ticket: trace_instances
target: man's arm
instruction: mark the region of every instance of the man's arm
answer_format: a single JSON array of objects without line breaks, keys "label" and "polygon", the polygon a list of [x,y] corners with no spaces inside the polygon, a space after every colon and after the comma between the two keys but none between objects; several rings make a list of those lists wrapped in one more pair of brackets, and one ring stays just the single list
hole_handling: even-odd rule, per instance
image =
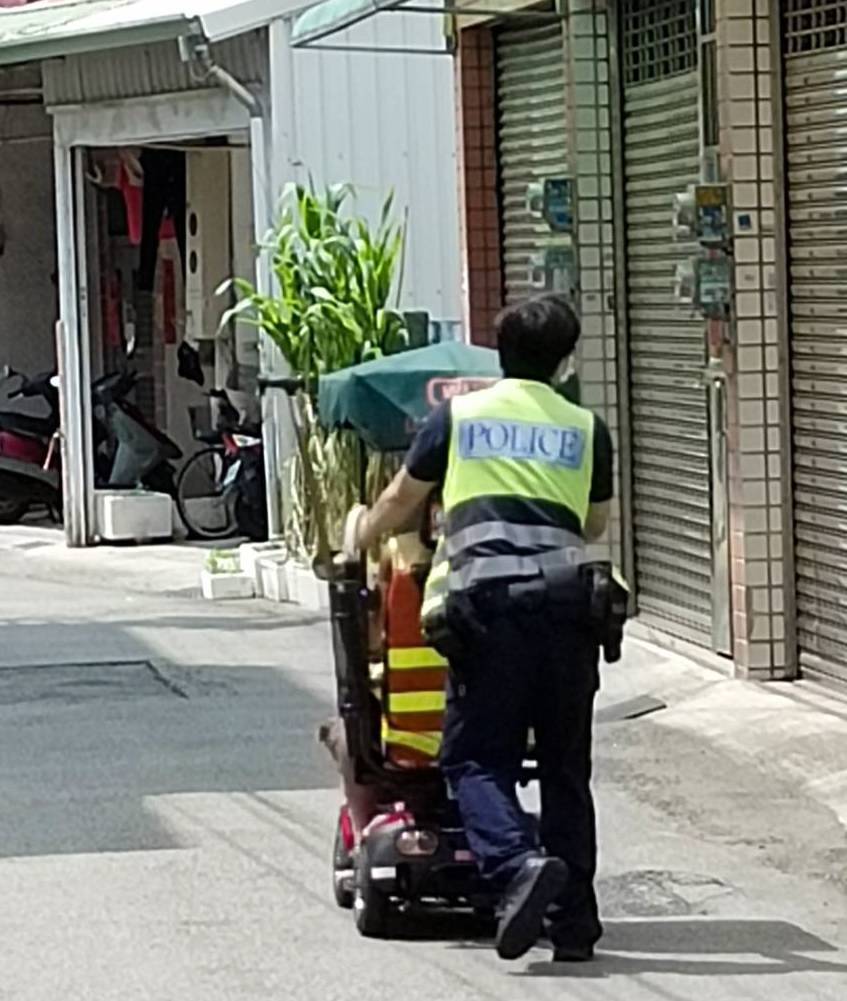
[{"label": "man's arm", "polygon": [[380,496],[372,508],[363,515],[359,523],[358,538],[360,548],[368,549],[384,535],[395,531],[409,520],[416,509],[422,506],[435,484],[418,480],[411,476],[404,466]]},{"label": "man's arm", "polygon": [[614,489],[613,472],[614,457],[611,436],[605,422],[595,415],[593,454],[593,469],[589,508],[583,530],[585,540],[590,543],[598,541],[607,528]]},{"label": "man's arm", "polygon": [[608,523],[611,505],[609,500],[604,502],[594,503],[590,504],[583,532],[586,541],[592,543],[601,538],[605,531]]},{"label": "man's arm", "polygon": [[362,516],[358,530],[358,542],[361,549],[369,548],[383,535],[396,530],[410,519],[415,510],[422,505],[434,487],[443,480],[446,473],[449,452],[450,422],[449,404],[444,404],[432,413],[417,435],[405,459],[404,466],[366,514]]}]

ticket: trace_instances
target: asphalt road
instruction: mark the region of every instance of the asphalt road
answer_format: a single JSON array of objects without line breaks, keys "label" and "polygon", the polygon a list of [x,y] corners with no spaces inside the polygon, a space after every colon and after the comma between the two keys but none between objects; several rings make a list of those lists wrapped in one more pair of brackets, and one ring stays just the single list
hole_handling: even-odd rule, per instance
[{"label": "asphalt road", "polygon": [[[186,597],[128,593],[105,566],[99,580],[31,579],[24,554],[0,553],[0,996],[19,1001],[200,1001],[264,999],[311,1001],[389,996],[434,1001],[473,999],[727,999],[842,999],[847,985],[847,903],[843,886],[844,828],[775,780],[746,780],[710,745],[661,733],[649,719],[598,726],[598,784],[603,851],[601,893],[607,933],[599,960],[585,967],[555,967],[541,948],[517,964],[500,964],[478,927],[464,918],[430,915],[404,919],[392,943],[365,942],[331,899],[329,853],[337,796],[334,776],[314,739],[315,727],[332,706],[326,625],[257,603],[212,606]],[[767,834],[791,815],[818,866],[782,864]]]}]

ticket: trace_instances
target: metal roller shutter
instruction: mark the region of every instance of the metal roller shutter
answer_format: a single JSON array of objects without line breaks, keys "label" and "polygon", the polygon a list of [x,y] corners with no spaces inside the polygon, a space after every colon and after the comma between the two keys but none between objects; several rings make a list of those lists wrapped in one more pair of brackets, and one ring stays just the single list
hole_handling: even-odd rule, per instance
[{"label": "metal roller shutter", "polygon": [[697,249],[675,243],[672,231],[672,196],[699,179],[700,148],[696,26],[693,2],[628,2],[623,16],[624,150],[632,450],[633,454],[633,521],[637,598],[640,615],[663,630],[702,645],[710,645],[712,617],[712,544],[707,394],[700,381],[705,360],[704,322],[690,309],[674,302],[673,281],[676,265]]},{"label": "metal roller shutter", "polygon": [[566,82],[562,22],[545,23],[499,29],[495,36],[496,56],[498,120],[498,156],[501,190],[501,219],[505,297],[508,304],[534,293],[529,276],[530,257],[551,243],[552,235],[544,221],[531,215],[526,206],[527,187],[530,183],[568,174],[566,119]]},{"label": "metal roller shutter", "polygon": [[793,460],[797,630],[800,664],[805,675],[847,683],[847,535],[847,151],[845,123],[847,104],[843,83],[847,67],[847,3],[790,1],[784,7],[787,169],[791,330]]}]

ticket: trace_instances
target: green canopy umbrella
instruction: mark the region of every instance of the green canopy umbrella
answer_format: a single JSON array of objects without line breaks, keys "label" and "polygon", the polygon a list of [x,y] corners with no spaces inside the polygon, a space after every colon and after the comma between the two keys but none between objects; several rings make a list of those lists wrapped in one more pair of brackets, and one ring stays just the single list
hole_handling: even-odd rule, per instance
[{"label": "green canopy umbrella", "polygon": [[322,376],[319,381],[318,412],[321,424],[326,427],[345,427],[354,429],[370,447],[380,451],[392,451],[406,448],[419,427],[436,406],[451,397],[490,385],[502,376],[497,351],[458,342],[443,342],[426,347],[398,353]]}]

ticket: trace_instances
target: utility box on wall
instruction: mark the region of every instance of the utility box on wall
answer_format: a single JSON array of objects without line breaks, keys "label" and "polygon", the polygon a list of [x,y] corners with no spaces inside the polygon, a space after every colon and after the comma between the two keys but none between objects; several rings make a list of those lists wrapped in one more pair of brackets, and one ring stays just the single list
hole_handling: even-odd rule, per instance
[{"label": "utility box on wall", "polygon": [[187,455],[195,445],[189,414],[191,408],[205,404],[204,390],[224,385],[231,360],[225,335],[219,333],[220,320],[229,303],[224,297],[216,295],[216,290],[232,273],[230,223],[231,217],[230,156],[227,148],[210,148],[186,153],[186,209],[185,312],[184,335],[187,341],[199,348],[205,379],[202,389],[179,375],[179,343],[167,344],[165,351],[165,374],[167,399],[168,431]]},{"label": "utility box on wall", "polygon": [[224,299],[215,295],[216,288],[230,275],[230,192],[229,157],[227,149],[213,150],[209,149],[186,154],[186,178],[187,196],[186,219],[186,336],[193,341],[211,340],[216,338],[221,317],[227,305]]}]

